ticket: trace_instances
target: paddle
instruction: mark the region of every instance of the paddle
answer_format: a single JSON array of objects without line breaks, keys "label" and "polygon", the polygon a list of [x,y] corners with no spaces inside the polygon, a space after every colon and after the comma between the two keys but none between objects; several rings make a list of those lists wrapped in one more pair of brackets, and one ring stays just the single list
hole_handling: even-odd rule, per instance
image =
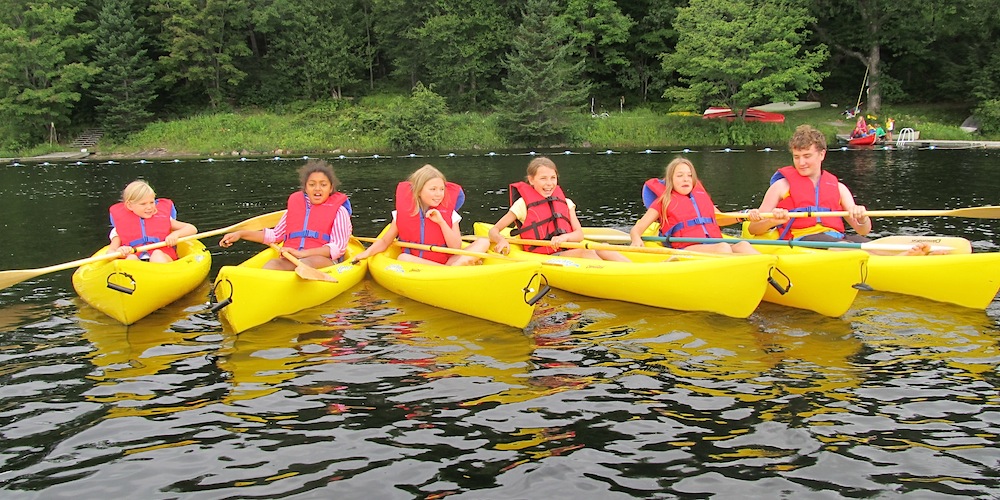
[{"label": "paddle", "polygon": [[[717,254],[689,251],[665,247],[636,247],[620,245],[614,245],[590,242],[585,241],[583,242],[563,242],[558,244],[558,248],[575,248],[595,250],[608,250],[622,252],[662,254],[666,254],[687,257],[696,257],[723,258],[733,256],[733,254]],[[510,243],[515,244],[533,246],[552,246],[552,242],[548,240],[539,240],[512,238],[506,238]]]},{"label": "paddle", "polygon": [[[478,258],[505,258],[502,254],[494,254],[456,249],[444,246],[428,245],[395,240],[392,244],[401,247],[450,254],[475,257]],[[377,242],[379,238],[361,237],[355,237],[361,241],[371,243]]]},{"label": "paddle", "polygon": [[[875,210],[867,211],[866,215],[872,217],[894,217],[917,216],[943,216],[973,218],[1000,218],[1000,206],[980,206],[946,210]],[[805,217],[823,217],[848,216],[850,212],[842,211],[831,211],[829,212],[789,212],[788,216],[794,218]],[[728,213],[716,213],[717,217],[723,216],[741,219],[746,219],[748,214],[740,212],[732,212]],[[766,212],[759,214],[764,218],[773,218],[773,213]]]},{"label": "paddle", "polygon": [[[966,254],[971,253],[971,244],[967,239],[955,237],[894,235],[877,239],[867,243],[839,242],[804,242],[797,240],[791,242],[784,240],[761,239],[715,238],[670,238],[670,241],[704,243],[726,242],[731,243],[742,241],[747,241],[753,244],[777,246],[795,246],[815,248],[860,248],[868,250],[902,251],[909,250],[915,244],[921,242],[932,244],[932,251],[946,251],[958,254]],[[629,243],[631,239],[628,233],[612,228],[594,227],[583,227],[584,233],[587,239],[605,242],[614,242]],[[663,242],[666,238],[655,236],[644,236],[642,240]],[[886,248],[879,247],[887,244]]]},{"label": "paddle", "polygon": [[276,251],[287,260],[296,266],[295,271],[298,276],[307,280],[322,281],[336,283],[339,282],[330,275],[312,267],[297,258],[289,252],[285,250],[281,247],[274,243],[270,243],[270,247]]},{"label": "paddle", "polygon": [[[0,271],[0,290],[21,282],[41,275],[77,267],[93,263],[120,258],[121,254],[116,252],[72,261],[65,263],[41,268],[22,270],[12,270]],[[200,239],[238,230],[257,230],[274,226],[285,212],[282,210],[254,217],[224,228],[179,238],[178,243],[186,241]],[[134,248],[136,253],[147,251],[166,246],[166,242],[158,242]]]},{"label": "paddle", "polygon": [[894,251],[903,252],[909,250],[917,243],[921,242],[931,244],[931,252],[971,253],[971,245],[969,241],[961,238],[949,237],[937,237],[909,236],[897,235],[877,239],[871,242],[859,243],[842,241],[832,242],[793,240],[722,238],[698,238],[647,236],[642,237],[643,241],[701,243],[734,242],[744,241],[758,245],[784,246],[829,249],[833,248],[848,249],[860,249],[868,251]]}]

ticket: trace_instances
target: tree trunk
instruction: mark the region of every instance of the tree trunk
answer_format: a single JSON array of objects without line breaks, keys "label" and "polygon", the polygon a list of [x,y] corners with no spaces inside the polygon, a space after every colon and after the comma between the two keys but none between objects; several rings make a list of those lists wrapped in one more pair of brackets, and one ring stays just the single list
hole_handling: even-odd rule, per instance
[{"label": "tree trunk", "polygon": [[879,68],[880,62],[880,44],[873,44],[869,51],[868,60],[869,73],[868,88],[868,103],[867,107],[868,113],[875,115],[879,114],[881,106],[881,97],[879,84],[880,80],[880,72]]}]

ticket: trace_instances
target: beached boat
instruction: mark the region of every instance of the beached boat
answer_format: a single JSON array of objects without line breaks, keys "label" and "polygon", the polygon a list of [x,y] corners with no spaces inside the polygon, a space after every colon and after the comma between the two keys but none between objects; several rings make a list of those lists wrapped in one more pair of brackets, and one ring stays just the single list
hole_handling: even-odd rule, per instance
[{"label": "beached boat", "polygon": [[[743,120],[749,122],[776,123],[784,123],[786,117],[782,114],[768,111],[764,111],[756,108],[749,108],[745,110]],[[725,119],[729,121],[735,120],[738,116],[738,111],[725,107],[710,107],[705,110],[702,115],[703,119]]]},{"label": "beached boat", "polygon": [[[586,296],[616,300],[684,311],[704,311],[742,318],[749,316],[759,304],[768,286],[769,273],[777,260],[771,255],[725,257],[709,255],[676,255],[622,252],[632,262],[617,262],[538,254],[522,250],[518,245],[511,245],[510,258],[543,263],[546,276],[553,287]],[[492,224],[475,223],[476,236],[485,236]]]},{"label": "beached boat", "polygon": [[225,266],[220,269],[212,290],[214,302],[212,309],[217,312],[221,321],[235,334],[265,323],[277,317],[292,314],[304,309],[317,306],[332,299],[360,282],[366,274],[367,263],[363,261],[355,265],[350,262],[354,255],[364,250],[360,242],[352,237],[342,263],[318,269],[334,278],[336,282],[303,279],[295,272],[261,268],[266,262],[279,256],[277,250],[269,248],[236,266]]},{"label": "beached boat", "polygon": [[534,304],[548,290],[546,276],[542,274],[542,265],[537,262],[519,262],[500,256],[483,259],[482,265],[460,266],[445,266],[414,263],[396,260],[402,248],[392,244],[388,249],[370,257],[369,268],[374,279],[382,286],[399,295],[427,304],[518,328],[525,328],[529,323],[534,311]]},{"label": "beached boat", "polygon": [[[91,306],[126,325],[131,325],[151,313],[189,293],[206,280],[211,266],[211,256],[203,244],[195,239],[177,244],[178,259],[169,263],[153,263],[136,260],[118,259],[105,260],[79,267],[72,276],[72,283],[78,295]],[[106,254],[107,246],[95,252],[94,257]]]},{"label": "beached boat", "polygon": [[878,141],[879,138],[875,132],[867,135],[858,137],[853,137],[847,134],[838,134],[837,136],[838,142],[851,146],[868,146],[875,145]]}]

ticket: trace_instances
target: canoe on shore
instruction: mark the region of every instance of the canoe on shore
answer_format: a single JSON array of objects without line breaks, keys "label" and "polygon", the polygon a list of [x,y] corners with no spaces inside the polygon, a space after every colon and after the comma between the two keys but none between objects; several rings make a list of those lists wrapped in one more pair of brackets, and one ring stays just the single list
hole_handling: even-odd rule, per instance
[{"label": "canoe on shore", "polygon": [[535,262],[520,262],[501,257],[483,259],[481,265],[451,266],[424,264],[397,260],[401,248],[392,244],[388,249],[370,257],[369,269],[375,281],[385,288],[397,294],[419,302],[518,328],[524,328],[530,323],[534,310],[534,304],[546,290],[546,275],[542,275],[542,264]]},{"label": "canoe on shore", "polygon": [[361,243],[352,237],[348,247],[343,262],[318,270],[338,280],[333,282],[304,279],[291,271],[263,269],[263,265],[268,261],[278,257],[278,252],[270,247],[236,266],[225,266],[220,269],[212,288],[213,310],[217,312],[222,323],[235,333],[241,332],[283,316],[325,303],[357,284],[366,276],[367,262],[361,262],[356,265],[349,263],[352,257],[363,250]]},{"label": "canoe on shore", "polygon": [[[582,295],[599,298],[617,300],[682,311],[706,311],[739,318],[748,317],[756,309],[768,287],[769,273],[777,260],[771,255],[726,257],[719,257],[708,255],[677,258],[670,255],[622,252],[632,262],[618,262],[540,254],[522,250],[519,245],[511,245],[510,258],[545,264],[544,271],[551,286]],[[492,224],[475,223],[476,236],[485,236]]]},{"label": "canoe on shore", "polygon": [[[203,244],[195,239],[177,244],[178,259],[169,263],[153,263],[136,260],[114,259],[84,265],[77,269],[72,276],[73,287],[81,298],[96,309],[126,325],[131,325],[153,312],[175,301],[193,290],[206,280],[211,266],[211,255]],[[95,252],[94,257],[106,254],[107,246]]]}]

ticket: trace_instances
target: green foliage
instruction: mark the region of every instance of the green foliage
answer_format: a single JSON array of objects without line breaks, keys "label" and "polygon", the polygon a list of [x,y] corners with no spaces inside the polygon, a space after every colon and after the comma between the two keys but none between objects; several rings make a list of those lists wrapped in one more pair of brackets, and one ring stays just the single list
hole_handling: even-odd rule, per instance
[{"label": "green foliage", "polygon": [[90,36],[78,30],[88,27],[78,25],[75,19],[81,2],[69,0],[57,1],[26,1],[8,0],[0,3],[0,100],[0,120],[20,124],[5,141],[12,144],[34,144],[50,137],[50,131],[64,129],[70,122],[70,116],[81,97],[81,90],[87,88],[97,69],[85,61],[84,52],[91,40]]},{"label": "green foliage", "polygon": [[975,111],[975,115],[980,123],[980,131],[984,133],[1000,133],[1000,99],[993,99],[981,102]]},{"label": "green foliage", "polygon": [[591,83],[581,79],[584,60],[571,61],[572,46],[567,41],[570,35],[557,15],[557,5],[551,0],[528,0],[522,24],[516,29],[511,51],[506,57],[507,76],[503,81],[504,87],[497,110],[501,127],[514,141],[535,142],[558,140],[564,138],[569,130],[570,115],[585,106]]},{"label": "green foliage", "polygon": [[387,115],[387,127],[386,136],[394,150],[424,150],[435,149],[440,146],[440,140],[441,132],[448,109],[445,99],[419,82],[414,88],[410,99]]},{"label": "green foliage", "polygon": [[99,103],[96,107],[101,125],[110,137],[120,137],[143,127],[152,114],[150,107],[156,96],[154,88],[155,75],[145,47],[147,39],[139,28],[132,10],[132,0],[104,0],[98,18],[98,26],[95,32],[95,63],[101,70],[100,76],[94,83],[92,93]]},{"label": "green foliage", "polygon": [[245,29],[249,21],[250,11],[248,0],[207,1],[191,0],[154,0],[151,9],[164,17],[164,24],[161,39],[167,53],[159,59],[163,69],[165,83],[174,83],[207,97],[213,107],[223,106],[235,97],[235,90],[247,74],[239,65],[240,58],[251,55],[251,51],[247,45]]},{"label": "green foliage", "polygon": [[664,69],[678,74],[685,85],[668,88],[664,96],[682,105],[702,109],[708,105],[724,105],[733,109],[743,110],[752,105],[776,101],[792,101],[809,90],[818,89],[823,75],[816,70],[828,55],[824,46],[811,51],[802,49],[807,33],[804,27],[812,20],[805,10],[788,3],[779,2],[730,0],[692,0],[688,7],[679,9],[674,25],[680,35],[675,51],[664,57]]},{"label": "green foliage", "polygon": [[625,72],[630,66],[627,43],[629,39],[629,33],[636,23],[632,18],[622,12],[616,0],[568,0],[564,18],[571,31],[575,56],[585,61],[583,77],[593,82],[605,82],[594,86],[594,90],[601,93],[616,82],[616,76]]},{"label": "green foliage", "polygon": [[312,0],[285,0],[265,3],[253,12],[253,20],[258,32],[266,36],[267,43],[263,61],[268,67],[266,87],[284,89],[284,99],[297,98],[317,99],[342,97],[344,89],[358,83],[362,71],[366,64],[363,54],[364,45],[363,28],[354,21],[359,17],[353,2],[316,2]]},{"label": "green foliage", "polygon": [[502,70],[501,57],[508,46],[510,35],[513,29],[513,21],[504,4],[488,0],[470,0],[444,4],[439,12],[435,12],[421,24],[415,27],[410,38],[424,56],[421,60],[422,70],[430,84],[464,108],[474,108],[491,99]]}]

